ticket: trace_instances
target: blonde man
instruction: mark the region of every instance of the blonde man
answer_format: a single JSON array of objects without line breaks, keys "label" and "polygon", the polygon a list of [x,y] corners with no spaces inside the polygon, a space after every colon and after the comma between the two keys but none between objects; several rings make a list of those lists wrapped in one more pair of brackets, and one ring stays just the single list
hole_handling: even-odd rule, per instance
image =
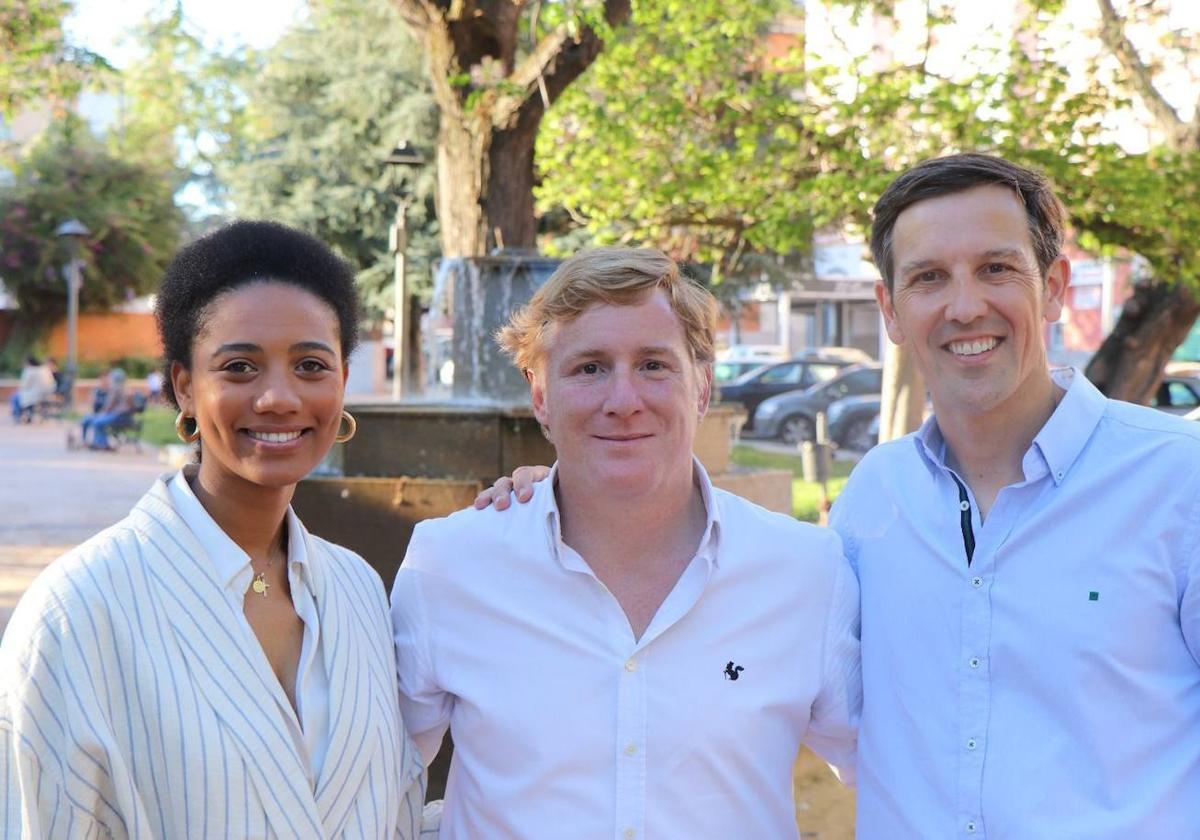
[{"label": "blonde man", "polygon": [[836,535],[775,515],[715,488],[690,451],[711,390],[715,301],[660,252],[617,248],[588,251],[566,261],[497,338],[528,379],[535,414],[557,451],[558,461],[529,504],[508,513],[470,510],[418,525],[391,597],[404,717],[426,761],[432,760],[449,726],[455,746],[441,835],[450,838],[507,837],[796,837],[790,768],[802,740],[851,776],[859,701],[857,586]]}]

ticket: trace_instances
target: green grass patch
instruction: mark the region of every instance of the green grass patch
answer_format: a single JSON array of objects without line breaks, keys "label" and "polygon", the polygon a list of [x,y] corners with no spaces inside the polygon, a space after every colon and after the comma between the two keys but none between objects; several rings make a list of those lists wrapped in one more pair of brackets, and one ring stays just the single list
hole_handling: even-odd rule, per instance
[{"label": "green grass patch", "polygon": [[[820,506],[820,487],[817,483],[804,481],[800,454],[788,454],[765,451],[744,445],[737,445],[732,450],[731,459],[734,464],[745,467],[789,470],[793,474],[792,499],[794,516],[802,521],[818,522]],[[834,460],[831,466],[831,477],[827,487],[831,502],[841,491],[854,464],[850,461]]]},{"label": "green grass patch", "polygon": [[142,418],[142,441],[151,445],[160,446],[179,442],[174,426],[175,419],[177,412],[165,406],[148,406],[144,412]]}]

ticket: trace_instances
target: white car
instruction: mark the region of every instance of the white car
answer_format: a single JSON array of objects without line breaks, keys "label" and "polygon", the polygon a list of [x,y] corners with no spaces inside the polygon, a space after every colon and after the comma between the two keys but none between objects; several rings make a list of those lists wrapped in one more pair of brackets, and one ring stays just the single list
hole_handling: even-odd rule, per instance
[{"label": "white car", "polygon": [[788,357],[787,349],[779,345],[758,345],[736,344],[724,350],[720,351],[716,354],[717,360],[723,362],[749,362],[758,361],[764,364],[776,361],[785,361]]}]

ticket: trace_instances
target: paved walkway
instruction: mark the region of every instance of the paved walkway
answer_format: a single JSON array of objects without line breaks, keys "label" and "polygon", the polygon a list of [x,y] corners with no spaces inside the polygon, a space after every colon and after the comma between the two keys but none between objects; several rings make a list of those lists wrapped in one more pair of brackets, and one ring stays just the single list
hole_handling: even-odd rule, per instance
[{"label": "paved walkway", "polygon": [[140,454],[127,447],[116,453],[66,450],[67,422],[50,421],[38,424],[14,426],[5,419],[0,421],[0,635],[17,601],[37,573],[56,557],[124,516],[164,469],[158,464],[156,451],[147,446]]}]

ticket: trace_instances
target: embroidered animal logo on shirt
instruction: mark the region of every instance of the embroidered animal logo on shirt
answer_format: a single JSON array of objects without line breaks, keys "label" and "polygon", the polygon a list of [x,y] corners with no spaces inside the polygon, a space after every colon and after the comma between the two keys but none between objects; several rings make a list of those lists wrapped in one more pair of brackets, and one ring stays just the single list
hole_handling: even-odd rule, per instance
[{"label": "embroidered animal logo on shirt", "polygon": [[735,665],[733,661],[729,661],[725,667],[724,671],[724,675],[726,679],[737,681],[739,679],[740,673],[745,669],[739,665]]}]

